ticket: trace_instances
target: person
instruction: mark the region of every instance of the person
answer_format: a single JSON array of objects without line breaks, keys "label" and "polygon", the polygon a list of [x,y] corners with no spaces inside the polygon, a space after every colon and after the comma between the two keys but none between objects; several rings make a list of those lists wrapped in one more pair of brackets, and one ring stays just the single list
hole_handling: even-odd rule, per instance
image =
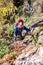
[{"label": "person", "polygon": [[31,30],[24,26],[24,21],[22,19],[18,19],[20,20],[16,23],[15,29],[15,33],[14,33],[16,37],[21,39],[22,41],[26,35],[30,34],[30,32]]}]

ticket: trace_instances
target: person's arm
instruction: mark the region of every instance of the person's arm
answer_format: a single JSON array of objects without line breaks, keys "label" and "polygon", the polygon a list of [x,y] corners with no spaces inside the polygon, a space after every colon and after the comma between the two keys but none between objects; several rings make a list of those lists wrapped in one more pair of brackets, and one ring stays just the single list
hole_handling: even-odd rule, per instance
[{"label": "person's arm", "polygon": [[28,32],[26,33],[31,34],[31,32],[30,28],[28,28],[24,26],[24,29]]},{"label": "person's arm", "polygon": [[16,28],[15,27],[14,34],[15,35],[17,36],[18,29]]}]

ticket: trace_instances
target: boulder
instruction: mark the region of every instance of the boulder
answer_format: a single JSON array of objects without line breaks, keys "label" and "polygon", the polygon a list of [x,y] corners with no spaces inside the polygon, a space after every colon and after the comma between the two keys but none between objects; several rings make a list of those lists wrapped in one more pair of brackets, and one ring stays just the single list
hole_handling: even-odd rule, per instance
[{"label": "boulder", "polygon": [[[15,60],[15,65],[43,65],[43,47],[39,47],[37,50],[37,51],[36,50],[33,50],[31,51],[31,50],[26,53],[23,53]],[[36,53],[34,53],[34,51],[36,51]],[[35,49],[35,48],[34,48]],[[33,52],[32,52],[33,51]],[[30,53],[31,52],[31,53]],[[30,55],[29,55],[30,54]]]},{"label": "boulder", "polygon": [[38,37],[38,43],[43,43],[43,35],[42,35]]},{"label": "boulder", "polygon": [[6,62],[1,65],[11,65],[11,63],[7,62]]}]

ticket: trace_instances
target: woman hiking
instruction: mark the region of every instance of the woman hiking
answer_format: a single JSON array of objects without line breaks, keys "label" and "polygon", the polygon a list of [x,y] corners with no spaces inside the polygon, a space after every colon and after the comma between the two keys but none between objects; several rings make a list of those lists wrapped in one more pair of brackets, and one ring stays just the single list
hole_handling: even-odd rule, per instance
[{"label": "woman hiking", "polygon": [[26,35],[30,34],[30,32],[31,30],[24,26],[24,21],[22,19],[18,19],[20,20],[16,23],[15,29],[15,33],[14,33],[17,39],[18,38],[21,40],[23,40]]}]

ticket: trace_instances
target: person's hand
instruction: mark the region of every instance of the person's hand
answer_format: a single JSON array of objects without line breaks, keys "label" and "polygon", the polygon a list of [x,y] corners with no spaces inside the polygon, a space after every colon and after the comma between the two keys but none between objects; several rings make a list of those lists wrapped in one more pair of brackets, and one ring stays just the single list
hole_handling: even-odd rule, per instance
[{"label": "person's hand", "polygon": [[23,30],[22,32],[22,36],[25,36],[26,32],[26,30]]},{"label": "person's hand", "polygon": [[32,34],[30,33],[32,32],[28,32],[28,35]]}]

